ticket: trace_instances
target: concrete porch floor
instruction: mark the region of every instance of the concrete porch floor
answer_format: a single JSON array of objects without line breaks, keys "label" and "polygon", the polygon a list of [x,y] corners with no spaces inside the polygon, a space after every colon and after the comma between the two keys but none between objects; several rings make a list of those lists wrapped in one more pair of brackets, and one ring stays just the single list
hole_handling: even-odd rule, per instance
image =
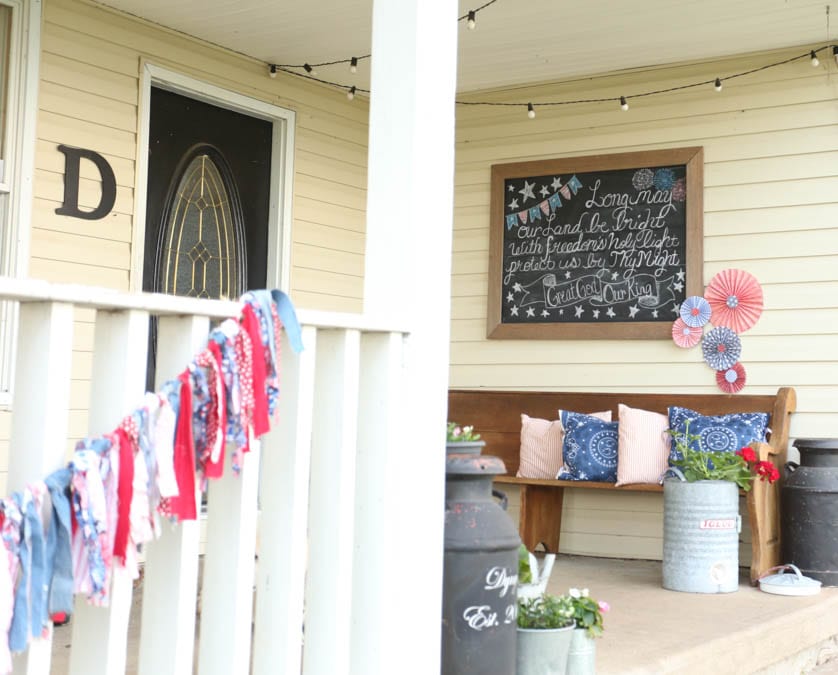
[{"label": "concrete porch floor", "polygon": [[[612,610],[605,616],[605,634],[597,643],[597,671],[598,675],[668,673],[707,675],[743,675],[749,673],[788,675],[812,671],[819,659],[838,658],[838,588],[823,588],[818,595],[809,597],[787,597],[768,594],[751,587],[745,574],[741,578],[739,590],[733,593],[708,595],[674,592],[661,588],[661,563],[656,561],[623,560],[559,555],[556,561],[547,591],[556,594],[566,593],[570,587],[589,588],[592,597],[609,602]],[[819,675],[838,673],[838,660],[815,670]]]},{"label": "concrete porch floor", "polygon": [[[592,597],[610,602],[611,610],[605,617],[605,636],[597,641],[597,675],[676,673],[680,674],[713,675],[791,675],[802,673],[838,675],[838,588],[824,588],[817,596],[793,598],[766,594],[749,585],[746,575],[742,575],[739,589],[736,593],[711,595],[682,593],[665,590],[661,587],[661,562],[625,560],[560,555],[556,561],[547,591],[556,594],[566,593],[570,587],[589,588]],[[52,674],[67,674],[72,629],[69,625],[55,629]],[[141,591],[138,587],[132,610],[128,644],[127,675],[136,674]],[[828,664],[817,667],[819,659],[831,659]]]}]

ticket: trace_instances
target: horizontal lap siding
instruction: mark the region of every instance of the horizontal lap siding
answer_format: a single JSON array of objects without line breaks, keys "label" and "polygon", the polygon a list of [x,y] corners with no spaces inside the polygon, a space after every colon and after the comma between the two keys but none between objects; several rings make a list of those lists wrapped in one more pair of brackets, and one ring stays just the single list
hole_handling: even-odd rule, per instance
[{"label": "horizontal lap siding", "polygon": [[[698,350],[681,350],[666,340],[486,340],[489,229],[490,165],[525,160],[701,145],[705,156],[704,283],[723,268],[738,267],[753,272],[764,286],[766,310],[758,324],[741,337],[749,391],[767,394],[786,384],[798,389],[798,409],[791,426],[792,436],[835,436],[838,423],[838,195],[838,74],[831,58],[815,70],[805,60],[726,82],[720,94],[709,87],[631,101],[631,111],[623,113],[615,103],[539,108],[537,101],[595,98],[659,89],[739,72],[806,51],[800,49],[616,75],[501,93],[476,94],[475,100],[536,101],[537,118],[529,121],[523,108],[458,107],[452,307],[451,387],[709,393],[719,391]],[[563,552],[659,559],[662,543],[660,495],[602,495],[599,491],[565,490],[562,542]],[[748,533],[743,532],[742,564],[749,562]]]}]

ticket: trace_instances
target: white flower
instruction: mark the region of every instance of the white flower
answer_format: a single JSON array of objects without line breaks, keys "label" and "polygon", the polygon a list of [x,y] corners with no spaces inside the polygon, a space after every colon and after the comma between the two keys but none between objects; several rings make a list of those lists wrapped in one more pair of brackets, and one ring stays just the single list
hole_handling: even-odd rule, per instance
[{"label": "white flower", "polygon": [[575,588],[570,588],[569,591],[569,595],[573,598],[577,599],[583,596],[579,589]]},{"label": "white flower", "polygon": [[589,595],[589,589],[587,588],[583,588],[581,592],[581,596],[586,599]]}]

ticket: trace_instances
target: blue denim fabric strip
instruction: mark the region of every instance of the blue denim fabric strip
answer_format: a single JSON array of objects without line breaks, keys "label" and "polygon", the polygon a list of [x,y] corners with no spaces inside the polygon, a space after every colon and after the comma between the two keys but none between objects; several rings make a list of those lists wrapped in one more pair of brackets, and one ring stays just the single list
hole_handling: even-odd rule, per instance
[{"label": "blue denim fabric strip", "polygon": [[14,652],[22,652],[28,644],[29,630],[29,591],[31,572],[31,562],[30,545],[27,520],[23,503],[23,496],[19,493],[14,493],[11,498],[18,510],[22,512],[22,518],[20,524],[20,538],[18,552],[19,571],[17,588],[15,592],[13,617],[9,632],[9,649]]},{"label": "blue denim fabric strip", "polygon": [[9,635],[9,646],[12,651],[19,652],[25,649],[31,636],[40,637],[47,620],[46,604],[48,584],[45,575],[45,561],[46,557],[43,524],[35,501],[28,489],[23,495],[16,493],[13,497],[23,513],[21,540],[19,555],[21,571],[18,587],[15,596],[14,613]]},{"label": "blue denim fabric strip", "polygon": [[277,307],[277,311],[292,348],[295,353],[301,352],[304,348],[302,342],[300,325],[297,319],[294,307],[289,297],[282,291],[275,289],[271,291],[271,295]]},{"label": "blue denim fabric strip", "polygon": [[73,591],[74,587],[71,546],[71,524],[69,487],[72,474],[70,468],[63,468],[53,473],[44,480],[49,491],[52,503],[52,515],[51,522],[47,535],[47,570],[46,577],[49,581],[50,586],[48,604],[48,613],[63,612],[71,615],[73,610]]}]

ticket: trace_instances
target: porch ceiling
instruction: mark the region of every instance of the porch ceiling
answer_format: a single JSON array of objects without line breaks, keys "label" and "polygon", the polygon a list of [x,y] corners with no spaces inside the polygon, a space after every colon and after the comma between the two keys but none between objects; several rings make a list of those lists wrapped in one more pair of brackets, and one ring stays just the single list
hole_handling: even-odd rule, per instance
[{"label": "porch ceiling", "polygon": [[[460,29],[458,88],[461,92],[556,80],[624,69],[716,57],[810,43],[824,44],[836,34],[827,35],[824,0],[586,0],[498,0],[478,14],[476,31],[467,31],[463,22]],[[372,0],[133,0],[103,0],[103,4],[269,63],[290,64],[331,61],[370,53]],[[364,61],[355,76],[343,65],[319,68],[318,76],[327,80],[368,87],[369,63]],[[485,0],[459,0],[460,14],[484,4]]]}]

